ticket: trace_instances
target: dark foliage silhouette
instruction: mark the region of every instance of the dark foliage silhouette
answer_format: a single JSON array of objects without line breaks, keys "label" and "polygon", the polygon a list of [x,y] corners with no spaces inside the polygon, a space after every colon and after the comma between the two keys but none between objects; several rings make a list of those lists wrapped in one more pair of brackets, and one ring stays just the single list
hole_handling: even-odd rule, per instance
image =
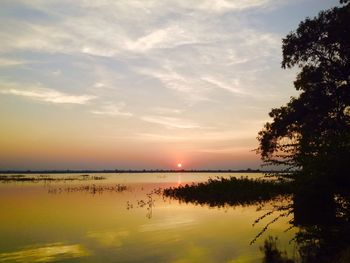
[{"label": "dark foliage silhouette", "polygon": [[298,97],[292,97],[289,103],[279,108],[272,109],[269,115],[273,118],[272,122],[266,123],[263,130],[259,134],[258,139],[260,143],[258,151],[266,165],[281,165],[289,173],[279,174],[301,180],[305,183],[320,181],[330,184],[340,184],[349,182],[350,167],[348,163],[350,159],[350,6],[349,1],[341,1],[342,5],[319,13],[317,17],[301,22],[296,31],[292,32],[283,39],[283,55],[282,68],[291,68],[297,66],[301,69],[294,83],[295,88],[301,93]]},{"label": "dark foliage silhouette", "polygon": [[168,197],[174,198],[184,202],[189,202],[204,205],[214,206],[237,205],[244,205],[255,204],[259,202],[269,201],[281,195],[285,195],[292,192],[290,183],[283,181],[266,181],[268,180],[241,178],[232,177],[230,178],[222,178],[210,179],[206,182],[181,186],[173,188],[164,189],[163,194]]}]

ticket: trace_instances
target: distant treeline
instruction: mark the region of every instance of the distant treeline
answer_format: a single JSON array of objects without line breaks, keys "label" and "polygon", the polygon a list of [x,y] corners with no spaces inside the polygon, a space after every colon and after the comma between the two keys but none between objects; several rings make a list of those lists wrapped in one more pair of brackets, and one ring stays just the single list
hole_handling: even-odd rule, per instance
[{"label": "distant treeline", "polygon": [[227,169],[209,170],[211,169],[203,170],[197,170],[193,169],[189,170],[180,169],[172,170],[152,169],[132,170],[134,169],[122,170],[117,169],[111,170],[4,170],[0,171],[1,174],[20,174],[18,173],[27,174],[48,174],[83,173],[180,173],[178,172],[185,173],[266,173],[268,174],[272,172],[276,173],[276,171],[272,171],[256,169],[252,169],[248,168],[248,169],[235,170]]}]

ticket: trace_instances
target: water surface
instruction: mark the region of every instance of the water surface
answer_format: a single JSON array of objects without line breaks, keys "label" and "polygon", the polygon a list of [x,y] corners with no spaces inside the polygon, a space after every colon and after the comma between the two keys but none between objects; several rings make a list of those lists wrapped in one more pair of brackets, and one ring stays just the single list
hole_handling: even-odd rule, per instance
[{"label": "water surface", "polygon": [[[120,174],[94,174],[94,176],[105,177],[105,180],[69,180],[0,183],[0,262],[261,262],[263,255],[259,249],[267,235],[279,236],[281,248],[291,252],[292,246],[290,242],[296,230],[284,231],[290,227],[288,222],[291,218],[282,218],[269,226],[268,230],[252,245],[249,244],[254,238],[275,215],[268,216],[252,227],[253,222],[272,208],[268,205],[258,209],[258,206],[212,207],[189,204],[165,198],[159,192],[158,188],[174,187],[188,183],[205,181],[209,178],[237,176],[260,177],[261,174],[172,173],[171,173],[124,173]],[[55,174],[47,176],[59,178],[70,178],[80,176],[76,174]]]}]

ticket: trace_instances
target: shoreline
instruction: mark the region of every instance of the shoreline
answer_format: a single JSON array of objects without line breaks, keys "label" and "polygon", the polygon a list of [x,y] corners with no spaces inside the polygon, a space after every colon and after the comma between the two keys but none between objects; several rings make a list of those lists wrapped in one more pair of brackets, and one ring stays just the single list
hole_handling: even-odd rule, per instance
[{"label": "shoreline", "polygon": [[144,169],[140,170],[121,170],[115,169],[113,170],[0,170],[0,174],[61,174],[84,173],[268,173],[282,173],[282,171],[277,171],[253,169],[233,170],[228,169],[208,170],[170,170],[152,169],[148,170]]}]

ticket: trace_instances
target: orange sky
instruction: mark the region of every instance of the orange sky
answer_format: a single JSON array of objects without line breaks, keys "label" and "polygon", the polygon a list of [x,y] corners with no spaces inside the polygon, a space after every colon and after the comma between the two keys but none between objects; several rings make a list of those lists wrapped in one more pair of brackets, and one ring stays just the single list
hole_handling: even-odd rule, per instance
[{"label": "orange sky", "polygon": [[259,168],[260,160],[253,150],[257,148],[257,133],[269,119],[268,114],[271,108],[283,105],[296,93],[292,86],[296,71],[280,69],[281,53],[281,39],[292,30],[307,16],[314,16],[321,10],[337,4],[336,0],[275,1],[269,0],[225,0],[181,1],[177,0],[161,1],[89,1],[72,0],[68,6],[59,1],[19,1],[2,2],[0,21],[0,134],[0,170],[16,169],[173,169],[180,161],[185,169],[226,169]]}]

